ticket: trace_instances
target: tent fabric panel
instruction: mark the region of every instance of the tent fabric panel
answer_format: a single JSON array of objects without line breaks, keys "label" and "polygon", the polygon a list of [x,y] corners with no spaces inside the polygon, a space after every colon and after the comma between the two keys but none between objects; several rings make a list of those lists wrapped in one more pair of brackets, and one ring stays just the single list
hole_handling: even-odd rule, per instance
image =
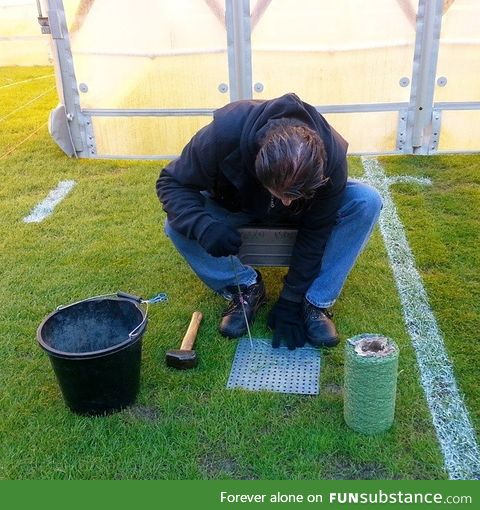
[{"label": "tent fabric panel", "polygon": [[[334,2],[327,0],[305,0],[300,4],[293,0],[272,0],[259,20],[252,26],[253,82],[261,84],[263,91],[256,90],[255,97],[272,97],[293,89],[306,100],[315,104],[343,104],[399,102],[409,100],[413,58],[415,43],[415,9],[406,15],[397,0],[372,0],[368,2],[359,2],[355,0],[341,0]],[[251,7],[253,14],[260,0]],[[408,78],[408,82],[404,81],[400,84],[401,78]]]},{"label": "tent fabric panel", "polygon": [[0,4],[0,37],[7,37],[41,36],[41,31],[37,19],[38,14],[35,0],[27,0],[19,4]]},{"label": "tent fabric panel", "polygon": [[397,138],[397,129],[399,117],[399,112],[369,112],[367,113],[355,113],[323,114],[327,120],[349,143],[348,153],[392,153],[397,152],[396,144]]},{"label": "tent fabric panel", "polygon": [[141,0],[135,3],[128,0],[103,0],[99,2],[81,2],[75,0],[65,2],[66,14],[77,81],[84,84],[89,91],[81,94],[81,108],[185,108],[218,107],[228,102],[229,97],[222,85],[228,83],[228,63],[226,29],[220,15],[209,7],[208,3],[195,0]]},{"label": "tent fabric panel", "polygon": [[442,21],[439,56],[437,66],[437,78],[446,77],[447,83],[443,86],[436,85],[434,101],[440,102],[476,101],[480,101],[480,2],[476,0],[455,0],[444,14]]},{"label": "tent fabric panel", "polygon": [[49,50],[49,40],[42,37],[23,40],[21,39],[4,40],[0,40],[0,67],[7,66],[35,66],[39,65],[44,66],[51,65],[51,60]]},{"label": "tent fabric panel", "polygon": [[217,108],[228,102],[229,97],[219,89],[219,84],[228,83],[228,70],[225,53],[206,55],[184,55],[154,58],[142,57],[123,57],[113,58],[101,55],[84,55],[74,54],[75,68],[78,83],[82,85],[80,96],[81,106],[85,109],[104,108],[122,109],[169,108],[182,109],[208,107]]},{"label": "tent fabric panel", "polygon": [[45,65],[51,64],[50,51],[50,44],[48,36],[42,35],[40,26],[37,21],[37,5],[35,0],[26,0],[21,3],[15,3],[0,5],[0,66],[22,66]]},{"label": "tent fabric panel", "polygon": [[118,155],[127,156],[176,155],[180,154],[184,146],[198,130],[211,121],[211,117],[196,116],[198,117],[92,117],[92,123],[96,144],[96,156],[103,156]]},{"label": "tent fabric panel", "polygon": [[[261,85],[262,91],[255,91],[253,97],[257,99],[276,97],[293,90],[306,101],[316,105],[341,104],[364,104],[398,102],[408,102],[410,97],[411,66],[412,48],[399,47],[386,49],[375,48],[368,50],[342,52],[334,57],[324,53],[311,52],[253,51],[253,82]],[[384,61],[385,75],[379,75],[377,65]],[[400,84],[401,78],[407,78],[409,84],[405,87]]]},{"label": "tent fabric panel", "polygon": [[[97,148],[97,155],[145,156],[162,154],[171,155],[178,155],[184,146],[199,129],[211,121],[211,117],[92,117],[92,122]],[[396,143],[398,119],[398,112],[367,112],[369,113],[325,114],[326,119],[349,141],[349,153],[358,153],[362,152],[371,153],[391,153],[396,152]]]},{"label": "tent fabric panel", "polygon": [[480,110],[444,110],[441,115],[441,128],[438,149],[439,152],[446,151],[479,151],[480,129]]}]

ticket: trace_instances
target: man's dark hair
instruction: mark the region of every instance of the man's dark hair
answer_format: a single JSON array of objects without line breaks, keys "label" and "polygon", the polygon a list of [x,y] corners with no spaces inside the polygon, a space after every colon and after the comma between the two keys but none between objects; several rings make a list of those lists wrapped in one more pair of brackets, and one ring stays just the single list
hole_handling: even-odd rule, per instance
[{"label": "man's dark hair", "polygon": [[257,177],[264,186],[279,195],[295,199],[298,198],[309,199],[313,197],[316,191],[329,180],[324,175],[327,157],[323,141],[317,133],[304,124],[297,121],[286,119],[281,119],[271,122],[272,125],[261,142],[260,148],[255,161],[255,169]]}]

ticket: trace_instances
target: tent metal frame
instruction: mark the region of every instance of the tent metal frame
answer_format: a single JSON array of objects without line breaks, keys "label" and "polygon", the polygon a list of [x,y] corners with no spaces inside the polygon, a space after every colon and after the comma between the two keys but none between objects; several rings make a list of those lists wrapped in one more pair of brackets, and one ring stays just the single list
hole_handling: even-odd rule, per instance
[{"label": "tent metal frame", "polygon": [[51,35],[57,87],[61,103],[65,106],[66,124],[77,157],[94,157],[96,153],[96,147],[91,117],[83,112],[80,103],[79,90],[75,73],[74,64],[64,7],[63,0],[47,0],[47,16]]},{"label": "tent metal frame", "polygon": [[[434,102],[434,94],[444,0],[419,0],[416,21],[416,34],[409,102],[331,105],[316,105],[317,110],[321,113],[355,113],[398,112],[397,136],[395,146],[390,151],[360,154],[429,154],[453,152],[437,150],[441,129],[442,110],[480,110],[480,102]],[[212,116],[215,109],[205,108],[170,109],[166,108],[146,109],[121,109],[81,108],[79,88],[76,78],[63,0],[43,0],[47,8],[47,14],[50,27],[57,80],[57,87],[61,101],[65,106],[66,120],[77,157],[131,159],[170,159],[177,156],[165,154],[137,156],[97,154],[92,117],[173,117]],[[263,84],[253,84],[252,71],[252,50],[251,39],[253,14],[258,18],[268,7],[270,1],[264,2],[262,13],[250,14],[250,0],[225,0],[225,24],[227,35],[227,45],[230,101],[252,98],[254,88]]]},{"label": "tent metal frame", "polygon": [[433,99],[434,95],[436,71],[439,49],[441,25],[443,10],[443,0],[426,1],[419,2],[412,80],[410,103],[406,128],[407,132],[407,149],[409,153],[427,154],[431,151],[435,150],[432,145],[434,141],[438,141],[439,136],[433,137],[431,128],[433,117]]}]

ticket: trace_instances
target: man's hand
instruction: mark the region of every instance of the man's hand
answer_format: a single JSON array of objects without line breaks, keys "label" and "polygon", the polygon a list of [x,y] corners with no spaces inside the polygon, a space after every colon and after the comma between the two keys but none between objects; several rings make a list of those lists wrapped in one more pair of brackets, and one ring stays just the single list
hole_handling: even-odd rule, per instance
[{"label": "man's hand", "polygon": [[213,222],[205,231],[199,240],[200,245],[211,255],[215,257],[234,255],[238,254],[240,247],[242,243],[240,233],[235,229],[219,222]]},{"label": "man's hand", "polygon": [[302,314],[302,303],[290,301],[280,297],[272,309],[268,317],[267,324],[274,332],[272,343],[272,348],[278,348],[284,341],[287,345],[288,349],[292,350],[298,347],[303,347],[305,344],[305,335]]}]

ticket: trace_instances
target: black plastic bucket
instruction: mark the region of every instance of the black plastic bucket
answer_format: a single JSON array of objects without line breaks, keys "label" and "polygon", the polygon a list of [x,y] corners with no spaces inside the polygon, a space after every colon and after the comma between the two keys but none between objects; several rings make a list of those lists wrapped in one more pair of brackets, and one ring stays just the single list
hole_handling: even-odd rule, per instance
[{"label": "black plastic bucket", "polygon": [[147,325],[147,312],[140,307],[141,298],[121,293],[116,295],[95,297],[69,305],[60,307],[44,319],[37,331],[37,339],[40,345],[48,354],[66,404],[73,412],[84,415],[95,415],[108,414],[122,409],[134,403],[138,394],[140,379],[141,351],[142,337]]}]

